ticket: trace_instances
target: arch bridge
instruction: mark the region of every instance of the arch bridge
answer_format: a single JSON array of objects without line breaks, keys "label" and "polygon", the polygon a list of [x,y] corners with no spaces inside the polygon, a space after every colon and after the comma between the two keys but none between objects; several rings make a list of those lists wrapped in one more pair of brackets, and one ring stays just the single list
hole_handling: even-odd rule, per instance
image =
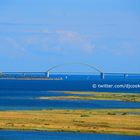
[{"label": "arch bridge", "polygon": [[[63,63],[63,64],[52,66],[54,67],[49,68],[46,72],[46,77],[50,78],[48,77],[50,77],[50,73],[55,69],[63,66],[72,65],[78,65],[85,66],[91,69],[91,71],[92,69],[94,74],[95,70],[97,72],[100,74],[102,79],[104,78],[104,74],[101,70],[96,67],[95,66],[84,63]],[[75,73],[79,73],[81,72],[77,72]],[[65,71],[64,73],[66,73]],[[69,73],[70,73],[70,72],[69,71]]]},{"label": "arch bridge", "polygon": [[[86,73],[84,72],[53,72],[53,70],[54,70],[61,67],[69,65],[79,65],[84,66],[91,69],[90,74],[95,74],[95,72],[99,73],[97,74],[100,75],[100,76],[103,80],[105,76],[105,73],[104,73],[99,69],[92,65],[91,65],[84,63],[62,63],[64,64],[56,65],[54,66],[49,68],[47,71],[43,72],[0,72],[0,76],[1,80],[3,78],[9,78],[7,79],[12,78],[51,78],[50,75],[50,73],[56,73],[69,74],[67,73],[72,74],[79,74],[83,73],[81,74]],[[89,72],[86,72],[87,73],[85,74],[89,73]]]}]

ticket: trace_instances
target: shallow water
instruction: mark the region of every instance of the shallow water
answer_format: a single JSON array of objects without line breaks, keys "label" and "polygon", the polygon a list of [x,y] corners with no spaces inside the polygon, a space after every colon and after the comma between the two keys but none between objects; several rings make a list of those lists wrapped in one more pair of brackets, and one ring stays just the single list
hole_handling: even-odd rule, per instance
[{"label": "shallow water", "polygon": [[[69,96],[63,92],[50,92],[26,91],[0,91],[0,110],[30,110],[51,109],[92,109],[113,108],[140,108],[140,103],[129,102],[113,101],[105,101],[93,100],[88,101],[80,100],[41,100],[37,99],[37,97],[44,96]],[[0,140],[95,140],[125,140],[123,139],[130,140],[139,140],[140,136],[126,136],[120,135],[100,134],[93,134],[75,133],[59,132],[55,132],[35,131],[18,131],[0,130]],[[81,96],[83,95],[78,95]]]},{"label": "shallow water", "polygon": [[37,92],[33,91],[27,92],[29,91],[24,92],[18,91],[11,91],[13,92],[7,91],[0,91],[0,110],[32,110],[51,109],[93,109],[118,108],[140,108],[140,103],[136,102],[128,102],[118,101],[100,100],[43,100],[37,99],[37,97],[44,96],[68,96],[68,94],[66,94],[63,92],[45,92],[47,91],[41,92]]},{"label": "shallow water", "polygon": [[104,134],[93,134],[79,133],[63,132],[53,132],[37,131],[15,131],[1,130],[0,133],[0,140],[139,140],[140,138],[140,136],[130,136],[120,135]]}]

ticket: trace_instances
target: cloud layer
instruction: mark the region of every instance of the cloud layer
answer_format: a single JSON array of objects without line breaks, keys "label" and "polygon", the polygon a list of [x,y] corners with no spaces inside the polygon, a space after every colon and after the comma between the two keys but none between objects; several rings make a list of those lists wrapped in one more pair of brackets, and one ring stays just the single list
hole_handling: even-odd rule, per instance
[{"label": "cloud layer", "polygon": [[13,33],[12,31],[8,32],[9,35],[5,35],[3,36],[1,35],[0,39],[3,45],[3,47],[1,44],[0,48],[1,52],[7,48],[9,49],[6,51],[12,51],[17,52],[21,51],[21,53],[32,53],[35,51],[36,53],[36,51],[44,53],[53,53],[66,54],[70,53],[74,54],[79,53],[90,54],[93,52],[94,46],[92,43],[92,39],[86,36],[74,31],[58,30],[52,30],[45,29],[41,30],[19,30],[15,31],[14,30],[14,34],[10,34]]}]

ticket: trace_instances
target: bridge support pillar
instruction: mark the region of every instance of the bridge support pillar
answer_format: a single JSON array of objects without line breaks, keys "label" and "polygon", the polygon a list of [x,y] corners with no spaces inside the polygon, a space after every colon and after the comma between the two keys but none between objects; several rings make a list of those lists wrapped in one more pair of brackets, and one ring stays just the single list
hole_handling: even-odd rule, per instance
[{"label": "bridge support pillar", "polygon": [[100,73],[101,79],[104,79],[104,73]]},{"label": "bridge support pillar", "polygon": [[50,76],[50,72],[48,70],[46,73],[46,77],[49,78]]}]

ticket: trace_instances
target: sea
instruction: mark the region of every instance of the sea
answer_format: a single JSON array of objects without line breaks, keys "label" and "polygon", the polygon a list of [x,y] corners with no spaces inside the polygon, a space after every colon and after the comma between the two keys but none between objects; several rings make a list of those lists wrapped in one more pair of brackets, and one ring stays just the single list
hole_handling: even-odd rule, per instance
[{"label": "sea", "polygon": [[[134,109],[139,108],[140,108],[140,103],[138,102],[127,102],[119,101],[99,100],[42,100],[37,97],[46,96],[69,96],[63,92],[59,92],[53,91],[55,92],[43,91],[0,91],[0,109],[1,111],[10,110],[34,110],[55,109],[101,109],[130,108]],[[109,134],[102,134],[82,133],[61,132],[57,132],[37,131],[27,131],[7,130],[0,130],[0,140],[95,140],[125,140],[139,140],[140,136],[133,136]],[[79,96],[83,96],[82,94]]]}]

